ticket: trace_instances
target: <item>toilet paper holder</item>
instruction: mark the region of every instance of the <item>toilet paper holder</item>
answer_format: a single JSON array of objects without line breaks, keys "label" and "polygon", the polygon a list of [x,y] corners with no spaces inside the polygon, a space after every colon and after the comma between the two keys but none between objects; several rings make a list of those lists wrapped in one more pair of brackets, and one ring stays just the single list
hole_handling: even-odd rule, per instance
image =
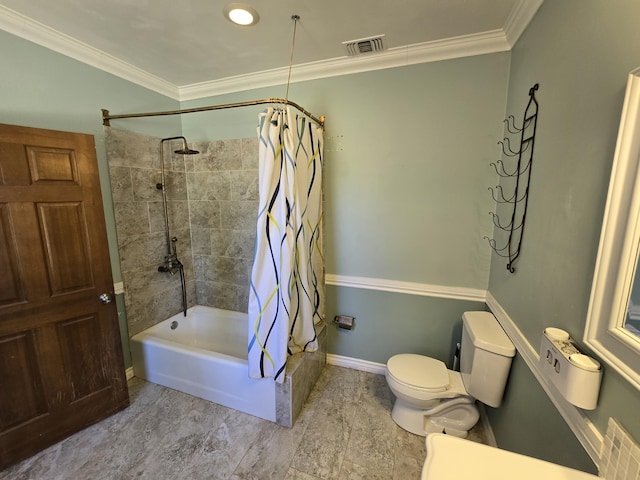
[{"label": "toilet paper holder", "polygon": [[591,410],[596,408],[602,376],[602,368],[599,362],[584,353],[565,331],[554,328],[546,328],[543,333],[540,349],[540,364],[542,372],[547,376],[567,401],[580,408]]},{"label": "toilet paper holder", "polygon": [[348,330],[353,330],[354,326],[355,317],[346,315],[336,315],[334,318],[334,323],[340,328]]}]

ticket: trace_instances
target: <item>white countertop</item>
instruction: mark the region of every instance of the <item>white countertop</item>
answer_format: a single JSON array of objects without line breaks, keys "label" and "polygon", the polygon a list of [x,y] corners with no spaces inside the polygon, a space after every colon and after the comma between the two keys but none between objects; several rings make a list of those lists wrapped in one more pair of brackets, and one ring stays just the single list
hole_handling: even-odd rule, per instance
[{"label": "white countertop", "polygon": [[422,472],[422,480],[531,480],[547,479],[560,480],[594,480],[600,478],[591,474],[548,462],[452,436],[443,434],[429,434],[426,438],[427,457]]}]

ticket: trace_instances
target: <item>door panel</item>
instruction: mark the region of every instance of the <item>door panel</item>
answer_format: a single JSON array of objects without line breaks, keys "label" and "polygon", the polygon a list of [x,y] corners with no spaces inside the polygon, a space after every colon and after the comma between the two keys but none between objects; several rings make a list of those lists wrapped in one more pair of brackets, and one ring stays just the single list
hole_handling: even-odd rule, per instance
[{"label": "door panel", "polygon": [[66,203],[41,203],[37,204],[40,225],[50,285],[51,295],[57,295],[93,287],[93,277],[90,264],[79,264],[74,259],[79,258],[91,258],[88,246],[88,234],[84,220],[85,216],[80,202],[68,202]]},{"label": "door panel", "polygon": [[105,358],[106,354],[104,345],[98,340],[102,338],[102,330],[98,316],[87,316],[81,318],[65,320],[57,324],[63,362],[66,370],[72,380],[70,402],[76,402],[94,394],[99,393],[109,386],[109,381],[101,359]]},{"label": "door panel", "polygon": [[18,270],[17,253],[15,234],[11,226],[9,215],[8,204],[0,204],[0,265],[5,265],[5,271],[3,275],[0,275],[0,307],[13,304],[19,303],[25,300],[21,279],[22,275]]},{"label": "door panel", "polygon": [[34,337],[33,332],[22,332],[14,335],[10,335],[0,339],[0,376],[3,380],[3,388],[0,394],[2,398],[0,402],[0,430],[4,431],[31,420],[47,412],[44,391],[37,364]]},{"label": "door panel", "polygon": [[78,184],[78,168],[76,159],[73,150],[65,149],[46,148],[27,146],[26,151],[29,161],[30,172],[32,181],[36,183],[51,181],[60,182],[68,182],[72,184]]},{"label": "door panel", "polygon": [[93,136],[4,125],[0,125],[0,264],[6,272],[0,278],[0,470],[127,406],[128,397],[115,302],[102,304],[98,296],[113,289]]}]

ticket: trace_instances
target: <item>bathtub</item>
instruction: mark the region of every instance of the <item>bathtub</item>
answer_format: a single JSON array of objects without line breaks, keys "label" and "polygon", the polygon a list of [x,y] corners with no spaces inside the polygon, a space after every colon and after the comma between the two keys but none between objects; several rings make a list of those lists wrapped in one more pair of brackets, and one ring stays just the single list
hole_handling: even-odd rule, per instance
[{"label": "bathtub", "polygon": [[[131,338],[131,351],[135,376],[189,394],[271,421],[277,421],[276,383],[271,379],[249,379],[248,374],[247,351],[247,314],[203,306],[195,306],[188,309],[186,318],[180,313],[136,335]],[[171,329],[172,322],[177,322],[177,328]]]}]

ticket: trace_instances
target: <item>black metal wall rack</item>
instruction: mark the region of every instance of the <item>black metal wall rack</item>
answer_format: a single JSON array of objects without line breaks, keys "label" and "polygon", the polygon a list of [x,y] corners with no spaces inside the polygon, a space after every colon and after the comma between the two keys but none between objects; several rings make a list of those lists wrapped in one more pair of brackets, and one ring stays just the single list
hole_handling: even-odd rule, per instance
[{"label": "black metal wall rack", "polygon": [[[539,87],[536,83],[529,91],[529,101],[525,109],[521,127],[517,126],[513,114],[504,120],[505,126],[505,137],[499,143],[502,148],[502,155],[505,161],[499,160],[491,164],[500,178],[500,184],[495,187],[488,187],[497,205],[496,211],[501,210],[502,217],[510,216],[510,221],[504,225],[498,213],[490,212],[497,232],[508,232],[508,238],[504,247],[498,247],[495,239],[486,237],[492,249],[500,256],[509,259],[506,267],[511,273],[515,272],[514,263],[520,255],[527,210],[538,114],[538,103],[534,96]],[[515,150],[512,148],[511,139],[519,138],[519,144]],[[513,188],[513,195],[505,195],[505,191],[511,191]],[[506,164],[512,164],[511,159],[516,159],[515,166]]]}]

